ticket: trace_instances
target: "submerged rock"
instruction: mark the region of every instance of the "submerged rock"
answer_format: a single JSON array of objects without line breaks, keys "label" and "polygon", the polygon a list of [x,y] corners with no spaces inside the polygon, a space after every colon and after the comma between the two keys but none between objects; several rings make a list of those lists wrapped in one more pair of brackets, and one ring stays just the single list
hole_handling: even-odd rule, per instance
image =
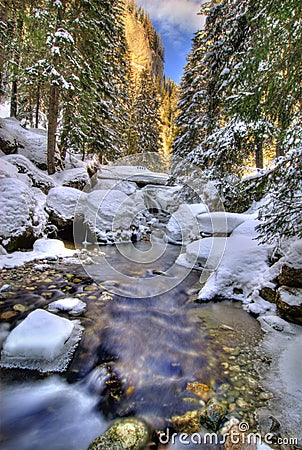
[{"label": "submerged rock", "polygon": [[89,445],[88,450],[138,450],[144,449],[149,439],[149,432],[146,424],[140,420],[135,418],[125,418],[117,421],[103,434],[97,438]]},{"label": "submerged rock", "polygon": [[214,430],[218,430],[221,424],[224,419],[227,412],[226,408],[221,404],[214,399],[210,399],[205,409],[201,414],[201,422],[208,426],[209,428]]}]

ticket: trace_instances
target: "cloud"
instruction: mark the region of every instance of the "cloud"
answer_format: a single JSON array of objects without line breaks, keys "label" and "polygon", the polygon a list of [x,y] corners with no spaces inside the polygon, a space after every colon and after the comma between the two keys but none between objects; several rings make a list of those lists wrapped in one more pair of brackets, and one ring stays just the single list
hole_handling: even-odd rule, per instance
[{"label": "cloud", "polygon": [[201,0],[136,0],[136,3],[144,9],[150,15],[151,19],[159,24],[160,28],[159,30],[162,35],[166,35],[177,40],[175,44],[182,42],[181,34],[192,34],[203,26],[203,18],[197,14],[200,10]]}]

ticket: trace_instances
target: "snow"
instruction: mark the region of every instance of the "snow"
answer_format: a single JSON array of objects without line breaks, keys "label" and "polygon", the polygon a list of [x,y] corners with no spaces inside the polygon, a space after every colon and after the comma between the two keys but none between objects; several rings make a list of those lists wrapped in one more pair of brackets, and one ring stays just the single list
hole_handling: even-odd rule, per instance
[{"label": "snow", "polygon": [[81,193],[81,191],[74,188],[68,187],[59,186],[54,188],[49,191],[46,201],[46,209],[51,215],[55,215],[56,219],[58,218],[62,222],[73,221],[75,214],[76,206],[80,197],[86,195]]},{"label": "snow", "polygon": [[55,239],[50,239],[42,238],[35,241],[32,251],[24,252],[17,251],[9,254],[4,255],[0,255],[0,268],[12,268],[16,266],[21,266],[28,262],[36,260],[45,259],[49,258],[54,259],[74,256],[78,252],[74,250],[66,249],[63,242]]},{"label": "snow", "polygon": [[49,176],[41,170],[36,167],[30,160],[22,155],[16,154],[6,155],[1,158],[1,164],[3,160],[4,161],[11,164],[17,168],[20,173],[26,174],[31,181],[32,186],[40,188],[43,192],[47,193],[49,190],[55,186],[55,184],[51,177]]},{"label": "snow", "polygon": [[17,367],[22,368],[37,369],[43,372],[50,371],[64,371],[69,361],[71,355],[81,335],[81,328],[79,324],[57,316],[41,309],[37,309],[32,312],[15,328],[10,333],[4,343],[1,358],[1,363],[2,367]]},{"label": "snow", "polygon": [[179,256],[176,262],[177,264],[198,269],[203,268],[201,269],[215,270],[217,267],[223,255],[225,249],[226,243],[226,239],[222,237],[212,237],[198,240],[191,243],[186,246],[186,253]]},{"label": "snow", "polygon": [[166,174],[162,173],[153,172],[143,167],[137,166],[110,166],[101,166],[100,170],[98,171],[97,176],[100,179],[107,179],[126,180],[136,182],[142,184],[152,184],[165,185],[170,177]]},{"label": "snow", "polygon": [[280,287],[278,290],[280,297],[281,301],[291,306],[302,306],[302,289],[296,288],[284,287]]},{"label": "snow", "polygon": [[150,185],[146,185],[142,190],[142,194],[144,203],[148,209],[155,209],[171,213],[175,212],[179,207],[181,200],[179,197],[179,193],[181,192],[182,186],[170,186],[162,187]]},{"label": "snow", "polygon": [[47,138],[45,130],[37,129],[24,129],[17,120],[13,118],[8,118],[6,119],[0,119],[0,138],[9,144],[12,148],[16,148],[17,144],[17,153],[26,157],[41,169],[47,169],[47,153],[46,151],[47,147],[46,142]]},{"label": "snow", "polygon": [[25,240],[40,237],[46,225],[46,214],[41,209],[36,200],[34,190],[32,190],[25,184],[21,180],[9,178],[2,178],[0,181],[0,209],[1,213],[0,218],[0,235],[3,246],[13,249],[17,246],[20,239]]},{"label": "snow", "polygon": [[55,313],[59,311],[65,311],[69,313],[71,315],[81,315],[86,307],[86,303],[76,298],[64,298],[50,303],[48,306],[48,311]]},{"label": "snow", "polygon": [[56,185],[60,185],[79,189],[83,189],[85,186],[90,185],[90,180],[87,172],[84,167],[75,168],[66,170],[58,172],[51,176],[52,179]]},{"label": "snow", "polygon": [[3,103],[0,103],[0,118],[8,118],[10,115],[10,103],[11,102],[7,101]]},{"label": "snow", "polygon": [[298,239],[300,240],[295,240],[289,243],[289,247],[285,256],[282,260],[283,263],[290,267],[295,268],[297,269],[302,268],[302,239]]},{"label": "snow", "polygon": [[19,178],[18,173],[18,171],[16,167],[1,157],[0,160],[0,178]]},{"label": "snow", "polygon": [[137,189],[137,187],[136,183],[128,181],[111,180],[107,179],[98,179],[97,183],[93,186],[92,190],[119,190],[123,192],[128,195],[131,195],[135,193]]},{"label": "snow", "polygon": [[213,212],[205,214],[204,213],[197,216],[200,232],[208,234],[228,234],[232,233],[235,229],[245,221],[250,219],[250,215],[240,214],[225,212]]},{"label": "snow", "polygon": [[200,237],[199,225],[198,222],[197,217],[199,214],[207,212],[207,206],[201,203],[199,204],[182,204],[178,209],[171,217],[167,225],[166,230],[166,240],[171,243],[178,244],[186,244],[195,240]]}]

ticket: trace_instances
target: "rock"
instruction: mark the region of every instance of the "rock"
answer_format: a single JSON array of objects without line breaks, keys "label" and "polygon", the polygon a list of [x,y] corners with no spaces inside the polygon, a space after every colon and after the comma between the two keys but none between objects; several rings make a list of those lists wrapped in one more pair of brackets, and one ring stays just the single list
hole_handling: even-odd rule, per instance
[{"label": "rock", "polygon": [[183,415],[181,416],[173,416],[170,420],[169,422],[172,428],[178,433],[185,433],[190,434],[197,433],[199,432],[201,427],[200,420],[200,411],[196,410],[192,410],[194,411],[189,411]]},{"label": "rock", "polygon": [[0,241],[3,247],[10,252],[19,248],[30,248],[34,241],[41,236],[46,225],[47,219],[47,215],[39,203],[40,198],[33,189],[31,189],[20,180],[11,178],[0,179],[0,209],[1,213],[0,220]]},{"label": "rock", "polygon": [[260,296],[265,300],[271,303],[275,303],[276,299],[276,290],[271,288],[272,287],[264,286],[260,291]]},{"label": "rock", "polygon": [[30,180],[33,187],[37,187],[46,194],[47,194],[49,190],[55,186],[55,184],[52,178],[41,170],[36,167],[30,160],[25,157],[21,155],[15,155],[7,155],[1,158],[5,161],[15,166],[20,174],[26,174]]},{"label": "rock", "polygon": [[291,287],[302,287],[302,266],[301,268],[297,267],[292,267],[287,265],[283,265],[281,271],[281,273],[278,278],[280,285],[285,285]]},{"label": "rock", "polygon": [[42,372],[53,371],[64,371],[77,344],[80,338],[82,329],[78,322],[72,322],[66,319],[58,317],[41,309],[37,309],[29,314],[18,326],[14,328],[8,336],[3,345],[3,350],[1,356],[1,367],[37,369]]},{"label": "rock", "polygon": [[50,303],[48,306],[48,311],[53,312],[51,313],[56,313],[59,311],[64,311],[68,312],[68,314],[75,316],[79,315],[83,313],[86,307],[86,303],[85,303],[80,300],[76,298],[63,298]]},{"label": "rock", "polygon": [[0,178],[19,178],[18,175],[18,171],[16,167],[14,165],[7,161],[2,157],[0,159]]},{"label": "rock", "polygon": [[220,237],[214,237],[208,238],[200,239],[190,243],[186,247],[186,253],[180,255],[176,260],[176,264],[182,265],[186,267],[191,267],[197,269],[202,269],[215,270],[220,262],[224,252],[226,244],[226,238]]},{"label": "rock", "polygon": [[63,186],[70,187],[81,190],[86,186],[89,187],[90,185],[90,179],[85,167],[80,167],[78,168],[74,168],[62,171],[63,172],[58,172],[51,176],[52,180],[54,180],[55,184]]},{"label": "rock", "polygon": [[116,421],[106,432],[97,438],[89,445],[88,450],[143,450],[148,442],[149,436],[149,432],[145,423],[135,418],[125,418]]},{"label": "rock", "polygon": [[201,422],[208,426],[215,431],[217,431],[225,416],[227,412],[225,407],[214,399],[211,399],[207,404],[205,409],[201,414]]},{"label": "rock", "polygon": [[222,211],[223,212],[215,212],[198,214],[197,219],[199,224],[199,228],[200,232],[209,235],[222,236],[226,236],[230,234],[240,225],[251,218],[251,216],[247,214],[239,214],[226,212]]},{"label": "rock", "polygon": [[302,288],[296,288],[292,287],[282,286],[277,291],[276,303],[278,311],[281,316],[282,317],[291,322],[299,324],[302,324]]},{"label": "rock", "polygon": [[94,185],[93,186],[92,190],[119,190],[123,192],[128,195],[131,195],[135,193],[137,189],[137,187],[136,183],[128,181],[124,181],[105,179],[98,179],[96,184]]},{"label": "rock", "polygon": [[25,156],[39,168],[42,170],[47,170],[47,134],[46,130],[38,129],[24,129],[17,120],[13,118],[8,118],[4,119],[0,118],[0,149],[6,154],[19,154]]},{"label": "rock", "polygon": [[75,215],[77,204],[81,195],[86,195],[81,193],[81,191],[70,187],[65,187],[61,186],[53,188],[49,192],[46,201],[46,210],[48,211],[50,219],[53,223],[61,229],[72,227]]},{"label": "rock", "polygon": [[111,166],[107,165],[101,167],[97,174],[99,180],[105,179],[116,180],[125,180],[134,182],[141,186],[144,186],[149,184],[162,185],[166,185],[169,178],[167,174],[153,172],[149,170],[144,167],[136,166]]},{"label": "rock", "polygon": [[198,223],[197,216],[201,213],[205,213],[207,209],[206,205],[202,204],[184,204],[180,205],[176,212],[172,216],[169,221],[166,228],[166,240],[171,243],[180,245],[187,244],[195,240],[200,238],[199,221]]},{"label": "rock", "polygon": [[150,185],[146,185],[142,190],[143,199],[147,209],[149,210],[162,211],[172,214],[179,208],[181,201],[179,197],[179,193],[182,187],[180,186],[170,186],[162,187]]},{"label": "rock", "polygon": [[260,322],[262,330],[266,332],[271,332],[275,331],[284,332],[291,334],[294,334],[292,327],[293,326],[283,319],[275,315],[271,315],[267,314],[259,317],[258,320]]}]

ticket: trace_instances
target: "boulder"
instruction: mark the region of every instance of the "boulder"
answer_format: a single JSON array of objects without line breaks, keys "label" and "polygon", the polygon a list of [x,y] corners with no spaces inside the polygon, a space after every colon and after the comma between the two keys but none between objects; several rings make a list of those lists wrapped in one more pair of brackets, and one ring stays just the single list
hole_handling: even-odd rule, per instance
[{"label": "boulder", "polygon": [[130,418],[123,418],[118,420],[103,434],[97,438],[89,445],[88,450],[121,450],[125,449],[130,450],[141,450],[145,449],[149,438],[149,432],[145,423],[138,419],[129,417]]},{"label": "boulder", "polygon": [[200,233],[208,235],[221,236],[226,236],[230,234],[240,225],[251,218],[251,216],[246,214],[239,214],[221,211],[222,212],[215,212],[198,214],[197,219],[198,220]]},{"label": "boulder", "polygon": [[0,118],[0,149],[6,154],[20,154],[26,157],[38,167],[43,170],[47,170],[47,135],[46,130],[38,129],[24,129],[17,120],[13,118],[8,118],[4,119]]},{"label": "boulder", "polygon": [[83,166],[82,167],[74,168],[62,171],[63,172],[58,172],[51,176],[52,179],[56,185],[58,185],[75,188],[76,189],[83,190],[86,186],[89,187],[90,185],[90,179],[86,170]]},{"label": "boulder", "polygon": [[277,290],[276,302],[277,308],[280,316],[287,320],[291,322],[296,323],[302,325],[302,289],[293,287],[282,286]]},{"label": "boulder", "polygon": [[76,209],[79,199],[82,195],[86,195],[79,190],[69,187],[65,187],[61,186],[53,188],[49,192],[46,201],[46,209],[49,214],[50,220],[60,229],[64,229],[72,227],[75,216]]},{"label": "boulder", "polygon": [[166,185],[168,181],[169,177],[167,174],[163,173],[152,172],[144,167],[138,166],[111,166],[107,165],[101,167],[97,174],[98,179],[123,180],[131,181],[136,183],[141,186],[144,186],[149,184],[162,185]]},{"label": "boulder", "polygon": [[97,179],[97,181],[95,185],[94,184],[92,190],[119,190],[123,192],[128,195],[131,195],[135,193],[137,189],[137,187],[136,183],[128,181],[124,181],[105,179]]},{"label": "boulder", "polygon": [[171,243],[180,245],[187,244],[199,238],[200,238],[199,222],[197,218],[199,214],[207,212],[207,206],[203,204],[182,204],[172,216],[169,221],[166,227],[166,240]]},{"label": "boulder", "polygon": [[285,255],[282,259],[282,265],[281,272],[278,278],[280,285],[284,285],[292,287],[302,287],[302,239],[291,242],[288,250]]},{"label": "boulder", "polygon": [[4,178],[0,180],[0,241],[7,251],[12,251],[21,248],[30,248],[35,240],[43,234],[47,221],[47,216],[39,202],[41,201],[40,197],[35,190],[30,188],[20,180],[11,178]]},{"label": "boulder", "polygon": [[7,161],[2,157],[0,159],[0,178],[19,178],[18,175],[18,170],[14,165]]},{"label": "boulder", "polygon": [[1,158],[4,161],[11,164],[16,167],[18,172],[21,174],[26,174],[31,181],[32,186],[38,188],[47,194],[49,190],[55,186],[55,184],[51,177],[35,166],[30,160],[25,157],[21,155],[7,155]]},{"label": "boulder", "polygon": [[179,207],[181,203],[179,193],[182,188],[181,186],[169,186],[163,187],[151,185],[147,185],[142,189],[143,199],[147,209],[157,211],[162,211],[166,212],[170,214],[174,213]]},{"label": "boulder", "polygon": [[74,322],[57,316],[41,309],[37,309],[29,314],[20,324],[11,331],[4,343],[1,358],[1,367],[37,369],[42,372],[53,371],[64,371],[77,344],[80,338],[82,329],[78,322]]}]

